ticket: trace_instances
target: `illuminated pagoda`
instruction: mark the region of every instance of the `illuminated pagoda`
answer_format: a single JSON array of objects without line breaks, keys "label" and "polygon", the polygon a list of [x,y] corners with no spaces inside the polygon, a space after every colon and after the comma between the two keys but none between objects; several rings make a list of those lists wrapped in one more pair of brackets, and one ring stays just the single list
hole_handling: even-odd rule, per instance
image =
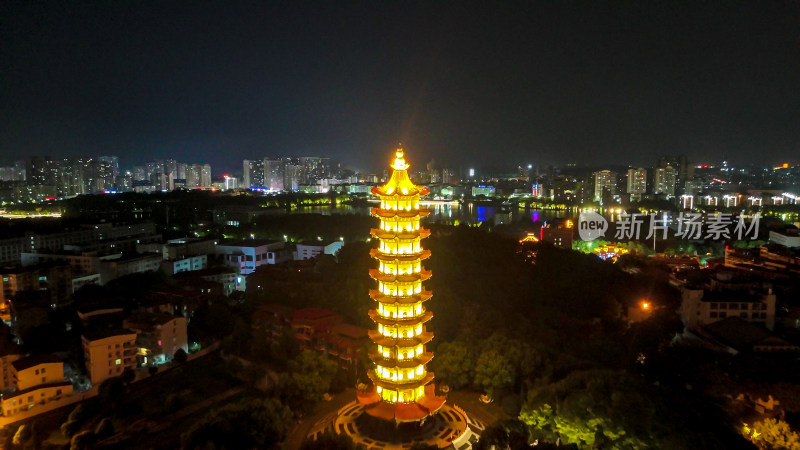
[{"label": "illuminated pagoda", "polygon": [[369,390],[358,392],[358,402],[370,416],[399,423],[422,421],[442,408],[446,398],[435,396],[434,373],[427,370],[426,366],[434,355],[425,349],[434,334],[426,329],[426,324],[432,317],[432,312],[426,309],[425,303],[433,294],[423,288],[423,282],[431,277],[431,272],[423,269],[422,261],[430,256],[430,251],[421,248],[421,240],[430,235],[430,230],[420,227],[420,219],[430,212],[419,207],[420,197],[428,193],[428,188],[414,185],[409,177],[403,151],[400,147],[396,152],[392,175],[386,184],[372,189],[372,193],[380,198],[380,207],[372,209],[372,214],[380,219],[380,227],[370,231],[380,242],[379,248],[371,250],[371,256],[379,262],[379,268],[370,270],[370,275],[377,283],[377,289],[370,290],[369,295],[376,302],[368,314],[378,327],[368,333],[375,346],[369,355],[376,367],[367,373],[373,384]]}]

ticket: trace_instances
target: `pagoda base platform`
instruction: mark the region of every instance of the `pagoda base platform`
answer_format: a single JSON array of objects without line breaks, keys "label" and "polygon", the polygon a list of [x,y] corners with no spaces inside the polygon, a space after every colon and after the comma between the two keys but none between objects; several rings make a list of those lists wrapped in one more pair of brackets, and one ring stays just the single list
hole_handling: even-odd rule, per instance
[{"label": "pagoda base platform", "polygon": [[[415,402],[403,403],[392,403],[383,401],[377,392],[374,387],[368,391],[357,391],[357,400],[364,408],[367,413],[374,417],[388,421],[417,423],[423,421],[428,417],[436,413],[445,403],[445,397],[435,395],[435,384],[431,383],[425,386],[425,395],[419,398]],[[430,373],[431,378],[434,375]]]},{"label": "pagoda base platform", "polygon": [[438,412],[420,422],[399,423],[380,419],[368,414],[358,401],[354,401],[339,410],[336,415],[326,424],[315,428],[308,437],[315,437],[327,431],[333,431],[338,434],[345,434],[369,450],[393,450],[408,449],[415,444],[422,443],[444,449],[469,449],[478,439],[486,425],[471,418],[467,413],[458,407],[445,404]]}]

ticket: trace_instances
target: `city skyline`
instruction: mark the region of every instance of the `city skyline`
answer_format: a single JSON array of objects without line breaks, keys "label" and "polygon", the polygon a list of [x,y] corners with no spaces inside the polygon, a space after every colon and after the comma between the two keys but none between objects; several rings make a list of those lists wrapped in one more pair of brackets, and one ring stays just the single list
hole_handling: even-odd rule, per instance
[{"label": "city skyline", "polygon": [[161,157],[202,162],[229,172],[251,157],[318,155],[361,164],[354,170],[369,171],[384,165],[381,155],[399,141],[440,164],[485,167],[490,171],[528,160],[541,165],[611,161],[641,167],[661,154],[686,154],[698,162],[726,159],[767,166],[791,160],[800,142],[800,132],[793,126],[800,112],[793,100],[794,82],[800,70],[795,34],[800,10],[796,4],[733,5],[721,2],[698,5],[573,5],[534,3],[508,3],[486,8],[452,8],[446,4],[335,5],[316,3],[289,5],[137,5],[94,3],[50,6],[22,3],[11,5],[2,12],[5,24],[0,69],[6,75],[0,93],[4,124],[0,133],[1,165],[12,164],[15,155],[50,155],[56,158],[112,154],[135,165]]}]

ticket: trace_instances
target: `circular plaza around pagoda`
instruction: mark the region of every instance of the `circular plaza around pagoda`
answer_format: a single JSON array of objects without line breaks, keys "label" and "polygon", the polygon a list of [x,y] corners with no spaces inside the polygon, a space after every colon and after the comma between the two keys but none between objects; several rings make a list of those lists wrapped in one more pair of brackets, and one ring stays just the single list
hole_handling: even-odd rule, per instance
[{"label": "circular plaza around pagoda", "polygon": [[376,418],[365,412],[364,408],[357,400],[346,405],[333,414],[326,416],[314,425],[308,437],[315,438],[326,432],[333,432],[350,437],[356,444],[362,445],[369,450],[393,450],[408,449],[419,443],[435,446],[439,448],[463,450],[469,449],[479,438],[481,431],[485,428],[485,424],[477,420],[455,405],[446,404],[435,414],[420,422],[396,423]]}]

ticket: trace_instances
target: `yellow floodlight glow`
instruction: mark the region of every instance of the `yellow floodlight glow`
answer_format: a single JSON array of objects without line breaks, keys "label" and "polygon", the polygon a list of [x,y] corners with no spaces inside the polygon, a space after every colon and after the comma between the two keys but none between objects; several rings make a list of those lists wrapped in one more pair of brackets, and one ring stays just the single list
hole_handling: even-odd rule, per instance
[{"label": "yellow floodlight glow", "polygon": [[[369,353],[375,365],[370,377],[381,384],[380,389],[373,390],[371,395],[365,396],[359,394],[359,400],[365,407],[382,401],[391,409],[396,402],[409,403],[425,398],[424,408],[418,408],[419,416],[410,419],[420,421],[440,408],[445,399],[436,396],[426,397],[426,386],[430,384],[433,374],[426,371],[425,365],[430,358],[421,356],[426,353],[426,343],[431,339],[430,332],[423,339],[424,323],[431,315],[422,304],[431,294],[414,296],[423,292],[423,283],[431,274],[422,267],[423,250],[420,241],[431,233],[420,225],[420,219],[428,212],[420,209],[420,197],[429,193],[428,188],[414,185],[407,172],[409,166],[405,161],[403,149],[397,148],[392,166],[394,171],[384,184],[373,189],[372,193],[380,199],[380,208],[375,208],[375,214],[380,221],[379,233],[375,233],[380,244],[372,256],[379,261],[378,270],[372,270],[371,275],[377,282],[377,293],[372,296],[378,303],[369,315],[377,322],[378,333],[370,335],[378,348],[377,352]],[[402,414],[402,421],[409,421],[408,412]],[[374,409],[366,407],[367,414]],[[400,417],[395,411],[395,420]]]}]

